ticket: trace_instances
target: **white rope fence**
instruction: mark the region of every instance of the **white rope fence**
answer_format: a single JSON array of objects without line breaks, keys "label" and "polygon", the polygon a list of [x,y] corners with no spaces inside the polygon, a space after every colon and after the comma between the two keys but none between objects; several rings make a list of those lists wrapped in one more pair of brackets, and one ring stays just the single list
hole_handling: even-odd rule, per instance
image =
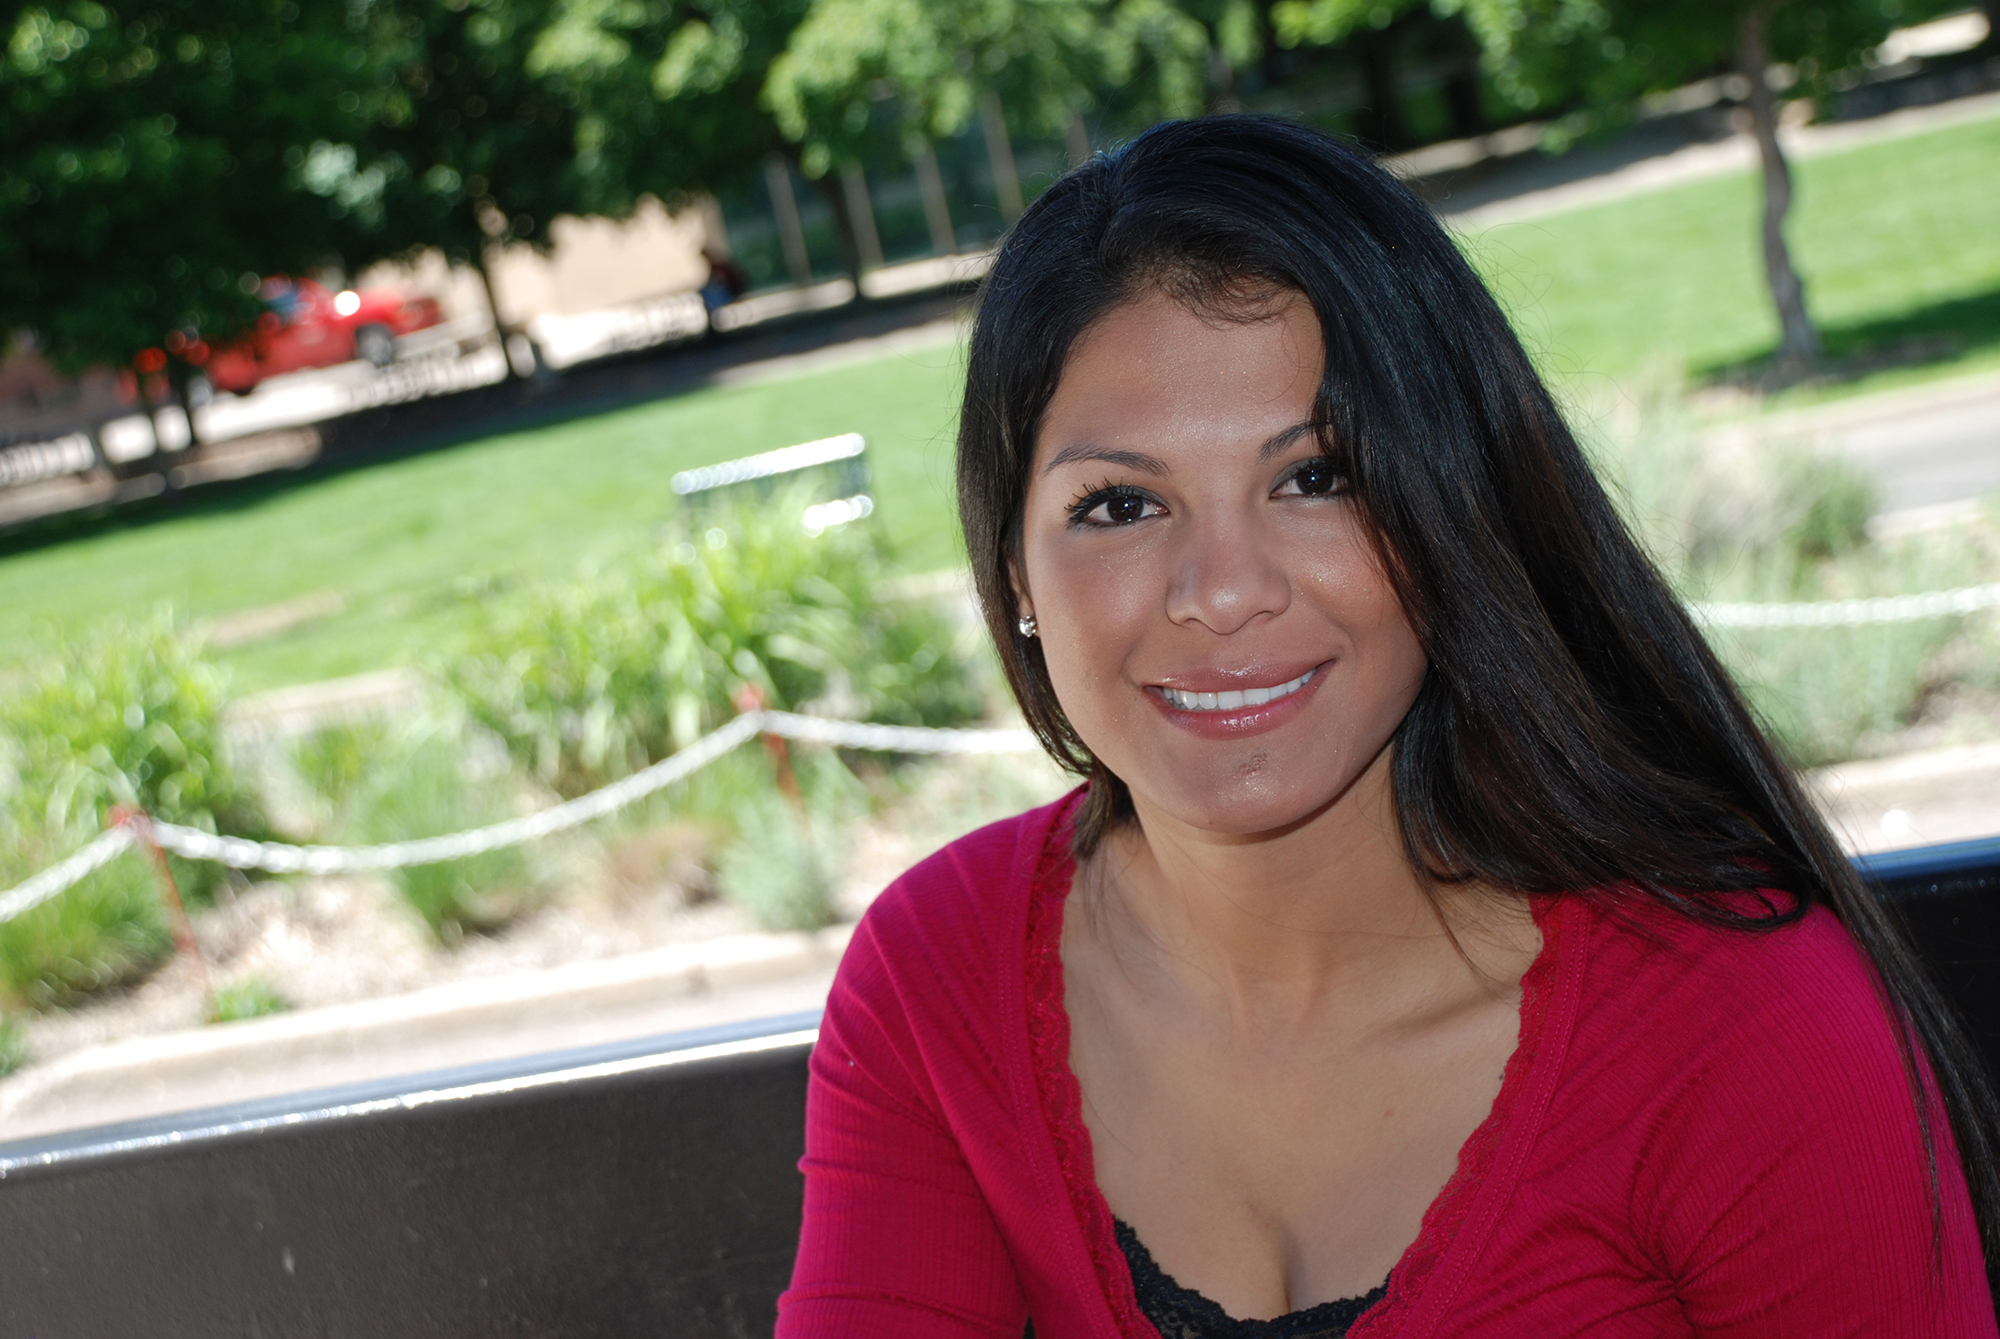
[{"label": "white rope fence", "polygon": [[34,876],[0,897],[0,924],[11,920],[66,890],[132,846],[137,839],[131,828],[121,825],[107,830],[64,860]]},{"label": "white rope fence", "polygon": [[1711,626],[1743,628],[1806,627],[1839,627],[1900,622],[1968,614],[2000,606],[2000,583],[1909,595],[1814,602],[1784,603],[1757,603],[1697,602],[1689,606],[1697,620]]},{"label": "white rope fence", "polygon": [[[215,834],[158,820],[148,821],[153,841],[162,849],[185,858],[280,874],[326,874],[377,871],[453,860],[517,845],[565,831],[622,809],[688,776],[762,733],[800,741],[875,751],[946,754],[983,754],[1032,751],[1039,746],[1026,729],[944,729],[877,725],[765,710],[746,712],[655,765],[584,796],[521,817],[462,832],[393,843],[349,847],[261,842]],[[108,829],[80,850],[0,897],[1,924],[59,895],[141,840],[131,825],[121,824]]]},{"label": "white rope fence", "polygon": [[[1038,745],[1030,732],[1020,729],[939,729],[877,725],[764,710],[748,711],[664,761],[594,792],[532,814],[464,832],[379,845],[348,847],[256,842],[158,821],[149,824],[158,847],[183,857],[278,874],[324,874],[375,871],[453,860],[517,845],[565,831],[617,811],[676,782],[762,733],[805,742],[876,751],[965,754],[1033,751]],[[1845,627],[1964,615],[2000,606],[2000,583],[1909,595],[1800,603],[1696,602],[1689,607],[1697,620],[1710,626],[1734,628]],[[9,921],[69,889],[140,840],[131,825],[112,827],[62,861],[0,896],[0,924]]]}]

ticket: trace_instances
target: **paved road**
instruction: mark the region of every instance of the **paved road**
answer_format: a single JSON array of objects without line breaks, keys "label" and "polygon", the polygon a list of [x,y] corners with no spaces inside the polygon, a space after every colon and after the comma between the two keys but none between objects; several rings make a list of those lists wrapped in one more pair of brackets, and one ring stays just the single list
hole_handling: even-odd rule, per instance
[{"label": "paved road", "polygon": [[1796,444],[1816,451],[1842,454],[1871,473],[1882,485],[1885,512],[1906,513],[1960,506],[2000,492],[2000,373],[1926,385],[1718,427],[1713,436],[1722,443],[1756,441]]},{"label": "paved road", "polygon": [[2000,492],[2000,377],[1978,395],[1942,400],[1904,414],[1880,416],[1826,432],[1823,444],[1868,467],[1884,484],[1886,505],[1891,510],[1939,505]]}]

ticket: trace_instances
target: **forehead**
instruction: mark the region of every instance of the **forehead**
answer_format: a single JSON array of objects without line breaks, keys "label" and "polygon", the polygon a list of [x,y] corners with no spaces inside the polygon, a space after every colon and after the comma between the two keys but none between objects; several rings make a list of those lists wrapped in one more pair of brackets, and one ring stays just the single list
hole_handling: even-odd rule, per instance
[{"label": "forehead", "polygon": [[1123,445],[1155,450],[1244,439],[1266,440],[1273,431],[1310,419],[1322,372],[1323,348],[1317,317],[1304,298],[1286,296],[1238,313],[1200,311],[1163,293],[1151,292],[1113,309],[1084,332],[1070,352],[1035,445],[1038,464],[1064,448],[1086,441],[1101,446]]}]

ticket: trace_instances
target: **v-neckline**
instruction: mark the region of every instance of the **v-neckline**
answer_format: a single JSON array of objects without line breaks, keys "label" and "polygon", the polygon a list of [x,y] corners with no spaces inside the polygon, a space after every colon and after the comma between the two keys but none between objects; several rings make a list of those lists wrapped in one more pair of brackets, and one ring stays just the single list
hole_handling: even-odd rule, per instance
[{"label": "v-neckline", "polygon": [[[1461,1147],[1455,1171],[1425,1212],[1417,1235],[1389,1274],[1387,1295],[1355,1321],[1348,1339],[1416,1338],[1433,1325],[1463,1283],[1466,1267],[1490,1233],[1520,1171],[1554,1087],[1574,1021],[1581,957],[1570,945],[1582,937],[1581,904],[1573,897],[1533,896],[1530,905],[1544,944],[1522,979],[1519,1038],[1490,1111]],[[1078,796],[1074,794],[1049,826],[1031,888],[1027,913],[1025,975],[1029,1055],[1047,1131],[1097,1279],[1121,1339],[1159,1339],[1138,1305],[1128,1262],[1116,1239],[1113,1214],[1096,1181],[1091,1137],[1083,1119],[1081,1086],[1069,1064],[1070,1036],[1060,949],[1064,913],[1076,870],[1068,843]]]}]

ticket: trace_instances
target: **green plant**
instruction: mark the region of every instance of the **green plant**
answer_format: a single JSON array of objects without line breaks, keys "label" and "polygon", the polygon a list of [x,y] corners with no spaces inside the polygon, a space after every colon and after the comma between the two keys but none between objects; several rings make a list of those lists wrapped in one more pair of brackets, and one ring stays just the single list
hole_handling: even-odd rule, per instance
[{"label": "green plant", "polygon": [[18,1019],[0,1013],[0,1078],[15,1072],[24,1066],[29,1058],[29,1049],[25,1031]]},{"label": "green plant", "polygon": [[[1676,588],[1690,600],[1787,603],[1874,597],[1941,589],[1990,580],[2000,560],[1980,530],[1952,531],[1889,542],[1867,536],[1879,494],[1872,480],[1847,461],[1743,442],[1701,438],[1672,387],[1657,391],[1595,432],[1592,454],[1634,529]],[[1900,727],[1935,684],[1948,647],[1982,628],[1952,617],[1846,626],[1711,629],[1709,638],[1756,710],[1796,764],[1815,765],[1851,759],[1873,739]],[[1977,655],[1960,657],[1976,671]]]},{"label": "green plant", "polygon": [[717,859],[716,880],[722,895],[745,912],[760,929],[773,931],[813,929],[828,924],[834,917],[833,901],[841,861],[836,825],[815,819],[810,812],[772,792],[751,799],[737,816],[739,836],[723,848]]},{"label": "green plant", "polygon": [[929,602],[878,598],[889,564],[878,532],[851,523],[814,536],[803,529],[804,494],[789,489],[757,503],[711,505],[686,512],[657,549],[604,572],[567,583],[533,586],[491,602],[475,642],[477,652],[446,668],[444,675],[478,721],[494,730],[535,774],[565,793],[580,793],[665,756],[736,714],[735,695],[750,685],[774,708],[795,709],[816,703],[838,714],[898,723],[944,725],[973,718],[982,706],[972,666],[956,651],[950,622]]},{"label": "green plant", "polygon": [[371,778],[374,769],[391,748],[389,728],[378,722],[336,724],[311,732],[293,742],[288,753],[292,768],[317,808],[314,826],[323,831],[336,831],[345,826],[353,808]]},{"label": "green plant", "polygon": [[[122,984],[152,966],[170,950],[171,940],[153,871],[136,852],[120,856],[67,891],[0,925],[0,999],[20,1006],[51,1007],[67,1004],[78,996]],[[56,845],[45,832],[0,824],[0,887],[10,887],[55,862],[81,841]]]},{"label": "green plant", "polygon": [[[179,630],[164,610],[144,623],[112,625],[71,645],[33,674],[25,688],[0,700],[0,736],[13,766],[7,802],[18,826],[75,841],[99,830],[114,805],[136,805],[158,818],[211,831],[258,832],[262,824],[250,795],[228,763],[221,732],[224,678],[196,640]],[[218,866],[175,863],[183,894],[198,902],[206,898],[222,876]]]},{"label": "green plant", "polygon": [[1791,500],[1791,515],[1783,533],[1783,542],[1805,560],[1823,560],[1857,550],[1867,541],[1867,527],[1879,506],[1880,490],[1874,479],[1844,458],[1802,453],[1784,460],[1779,469],[1786,496]]},{"label": "green plant", "polygon": [[[504,767],[482,766],[464,722],[454,718],[421,718],[390,739],[377,767],[358,790],[343,834],[362,843],[392,842],[456,832],[504,820],[514,814],[515,787]],[[455,943],[467,932],[487,932],[514,918],[529,904],[534,892],[529,862],[519,847],[509,847],[454,860],[409,866],[389,871],[399,896],[441,943]]]},{"label": "green plant", "polygon": [[262,977],[249,976],[219,985],[211,993],[205,1021],[211,1025],[271,1015],[288,1011],[292,1005],[273,983]]}]

